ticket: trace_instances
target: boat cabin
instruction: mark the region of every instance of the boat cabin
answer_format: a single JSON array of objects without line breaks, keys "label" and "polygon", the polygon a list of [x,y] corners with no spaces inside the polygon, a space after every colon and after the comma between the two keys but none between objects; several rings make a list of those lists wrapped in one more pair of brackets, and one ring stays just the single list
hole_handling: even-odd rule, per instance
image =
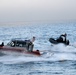
[{"label": "boat cabin", "polygon": [[26,41],[24,40],[12,40],[6,45],[13,47],[26,47]]}]

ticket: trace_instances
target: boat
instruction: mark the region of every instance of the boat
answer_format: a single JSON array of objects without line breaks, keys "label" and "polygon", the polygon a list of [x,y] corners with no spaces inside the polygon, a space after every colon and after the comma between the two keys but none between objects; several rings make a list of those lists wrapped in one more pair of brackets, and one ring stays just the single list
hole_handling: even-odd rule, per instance
[{"label": "boat", "polygon": [[35,50],[31,51],[27,50],[26,45],[26,41],[25,40],[21,40],[13,39],[8,43],[6,44],[8,45],[4,45],[3,41],[2,44],[0,46],[0,51],[6,51],[17,52],[27,54],[37,55],[40,56],[41,55],[39,50]]},{"label": "boat", "polygon": [[49,38],[49,42],[53,44],[57,44],[62,43],[66,45],[69,45],[69,40],[63,41],[57,41],[57,39],[51,38]]}]

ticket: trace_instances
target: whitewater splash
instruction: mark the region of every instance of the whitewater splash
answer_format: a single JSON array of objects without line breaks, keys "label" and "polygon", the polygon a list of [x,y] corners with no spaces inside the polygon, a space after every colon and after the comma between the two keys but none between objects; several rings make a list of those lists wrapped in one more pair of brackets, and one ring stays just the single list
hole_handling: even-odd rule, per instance
[{"label": "whitewater splash", "polygon": [[57,44],[59,45],[55,45],[52,47],[50,47],[50,50],[46,50],[45,52],[45,50],[41,51],[42,53],[42,55],[40,56],[32,56],[23,54],[15,53],[11,53],[9,52],[8,54],[7,52],[3,54],[5,55],[0,56],[0,62],[6,64],[14,64],[23,63],[30,62],[43,61],[57,61],[70,60],[76,60],[76,48],[72,46],[66,46],[62,44]]},{"label": "whitewater splash", "polygon": [[[6,54],[4,54],[0,58],[0,62],[4,64],[18,64],[18,63],[26,63],[26,62],[36,62],[36,61],[48,61],[48,59],[47,58],[50,58],[50,56],[52,56],[52,53],[49,53],[49,52],[44,52],[44,53],[43,52],[41,56],[36,56],[36,55],[29,55],[29,54],[25,55],[25,54],[20,54],[20,53],[10,53],[10,52],[8,53],[6,52]],[[4,52],[5,53],[5,52]],[[10,54],[9,53],[10,53]]]}]

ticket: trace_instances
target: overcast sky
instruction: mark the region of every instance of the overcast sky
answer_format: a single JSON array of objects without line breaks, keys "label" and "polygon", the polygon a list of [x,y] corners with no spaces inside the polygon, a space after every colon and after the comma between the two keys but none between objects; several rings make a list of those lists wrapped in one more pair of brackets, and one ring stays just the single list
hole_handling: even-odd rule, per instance
[{"label": "overcast sky", "polygon": [[57,22],[64,21],[76,21],[76,0],[0,0],[0,22],[28,22],[26,21],[30,22],[28,21],[34,22],[39,21],[46,22],[44,21],[48,22],[52,22],[59,21]]}]

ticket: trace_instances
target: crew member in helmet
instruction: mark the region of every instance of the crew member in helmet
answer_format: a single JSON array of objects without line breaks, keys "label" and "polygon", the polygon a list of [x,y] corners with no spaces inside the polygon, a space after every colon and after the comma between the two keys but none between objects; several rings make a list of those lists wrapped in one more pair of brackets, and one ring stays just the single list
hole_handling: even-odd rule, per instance
[{"label": "crew member in helmet", "polygon": [[60,36],[57,40],[57,42],[66,42],[66,38],[67,34],[66,33],[61,35]]}]

